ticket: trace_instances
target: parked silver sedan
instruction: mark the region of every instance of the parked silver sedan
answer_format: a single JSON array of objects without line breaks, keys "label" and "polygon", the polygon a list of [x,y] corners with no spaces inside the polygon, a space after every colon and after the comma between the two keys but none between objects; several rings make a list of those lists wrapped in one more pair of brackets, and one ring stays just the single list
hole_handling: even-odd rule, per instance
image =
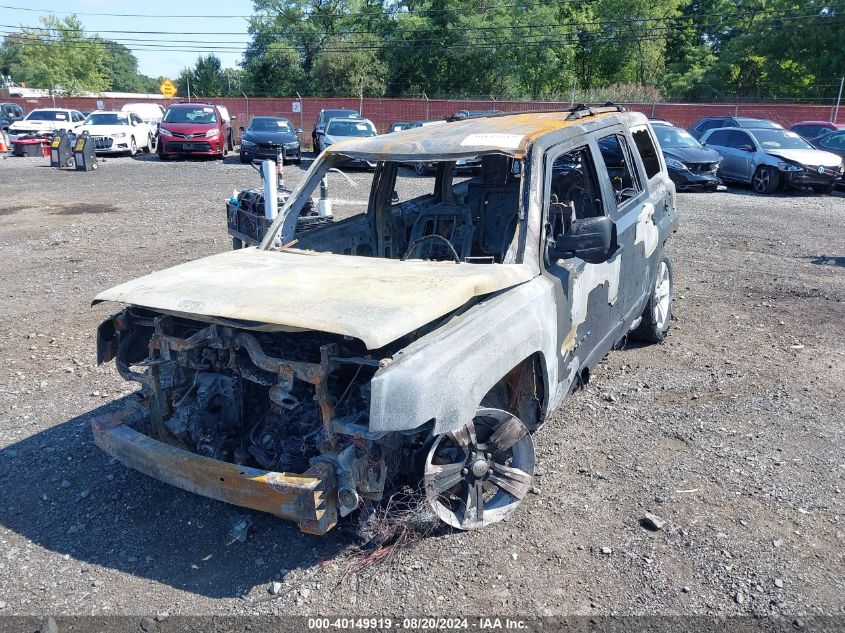
[{"label": "parked silver sedan", "polygon": [[842,158],[832,153],[818,150],[794,132],[778,129],[756,129],[718,128],[707,132],[701,140],[704,146],[717,151],[723,157],[718,172],[723,179],[751,184],[755,192],[762,194],[773,193],[781,187],[810,187],[818,193],[830,193],[845,170]]}]

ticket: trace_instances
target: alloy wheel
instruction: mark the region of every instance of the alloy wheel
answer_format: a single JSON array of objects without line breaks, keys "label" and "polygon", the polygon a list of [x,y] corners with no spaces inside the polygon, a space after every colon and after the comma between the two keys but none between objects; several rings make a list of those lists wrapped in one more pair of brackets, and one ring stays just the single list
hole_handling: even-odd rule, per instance
[{"label": "alloy wheel", "polygon": [[661,261],[659,266],[655,284],[653,297],[654,313],[654,320],[655,324],[659,330],[666,330],[671,302],[671,280],[669,274],[668,267],[665,261]]},{"label": "alloy wheel", "polygon": [[483,408],[478,410],[475,417],[459,430],[438,436],[427,454],[424,473],[424,483],[429,506],[442,521],[455,528],[466,530],[477,529],[503,520],[513,512],[531,488],[535,458],[532,438],[523,422],[508,412],[497,409]]}]

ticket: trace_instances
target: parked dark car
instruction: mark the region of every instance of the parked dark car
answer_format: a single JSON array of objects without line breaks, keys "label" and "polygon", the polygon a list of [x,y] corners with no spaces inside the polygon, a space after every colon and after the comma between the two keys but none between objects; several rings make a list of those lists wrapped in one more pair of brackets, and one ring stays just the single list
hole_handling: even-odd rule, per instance
[{"label": "parked dark car", "polygon": [[24,117],[23,109],[19,105],[12,103],[0,103],[0,130],[8,130],[9,127],[13,122],[22,120]]},{"label": "parked dark car", "polygon": [[450,116],[446,117],[446,121],[455,121],[488,116],[502,113],[502,111],[497,109],[493,109],[489,110],[461,110]]},{"label": "parked dark car", "polygon": [[714,150],[705,148],[688,132],[684,129],[665,124],[652,125],[659,145],[662,151],[669,175],[679,191],[686,190],[700,189],[715,191],[722,182],[716,174],[722,157]]},{"label": "parked dark car", "polygon": [[[818,149],[838,155],[845,160],[845,128],[841,130],[822,135],[818,137],[810,143]],[[840,186],[845,186],[845,175],[842,175],[837,183]]]},{"label": "parked dark car", "polygon": [[230,119],[225,117],[219,108],[213,104],[193,103],[172,104],[166,111],[159,128],[159,139],[156,150],[161,160],[165,160],[175,155],[203,155],[212,156],[222,159],[232,147]]},{"label": "parked dark car", "polygon": [[697,140],[701,140],[702,136],[711,129],[735,127],[749,129],[765,128],[770,129],[782,129],[781,125],[765,119],[741,117],[715,116],[701,119],[692,126],[689,131]]},{"label": "parked dark car", "polygon": [[390,133],[408,129],[412,126],[411,122],[405,121],[397,121],[392,123],[391,123],[388,129],[388,133]]},{"label": "parked dark car", "polygon": [[780,188],[790,187],[794,188],[811,187],[816,193],[831,193],[836,181],[841,179],[845,168],[841,157],[832,153],[816,149],[796,133],[781,129],[754,129],[720,128],[706,133],[702,140],[704,146],[716,150],[723,157],[718,172],[723,179],[751,184],[756,193],[763,194],[772,194]]},{"label": "parked dark car", "polygon": [[255,159],[276,159],[281,148],[283,152],[283,161],[299,164],[301,160],[301,143],[298,135],[302,130],[294,127],[288,119],[280,117],[261,116],[253,118],[246,128],[239,128],[243,134],[240,146],[240,161],[245,164]]},{"label": "parked dark car", "polygon": [[798,134],[809,141],[834,131],[845,130],[845,124],[838,124],[827,121],[802,121],[793,125],[790,130]]},{"label": "parked dark car", "polygon": [[325,132],[325,128],[329,121],[334,118],[344,118],[357,119],[362,117],[356,110],[340,109],[321,109],[318,119],[312,132],[312,147],[316,153],[321,153],[325,148],[323,145],[322,139]]}]

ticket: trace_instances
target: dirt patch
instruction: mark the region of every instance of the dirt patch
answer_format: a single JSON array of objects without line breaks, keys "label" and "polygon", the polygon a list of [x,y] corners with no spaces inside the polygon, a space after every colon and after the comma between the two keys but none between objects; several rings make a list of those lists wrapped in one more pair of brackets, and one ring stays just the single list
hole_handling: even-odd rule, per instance
[{"label": "dirt patch", "polygon": [[0,208],[0,216],[11,215],[20,211],[31,208],[27,205],[14,205],[16,206],[4,207]]},{"label": "dirt patch", "polygon": [[106,204],[74,204],[72,205],[65,205],[53,211],[52,214],[57,215],[73,215],[96,214],[114,213],[120,210],[117,206]]}]

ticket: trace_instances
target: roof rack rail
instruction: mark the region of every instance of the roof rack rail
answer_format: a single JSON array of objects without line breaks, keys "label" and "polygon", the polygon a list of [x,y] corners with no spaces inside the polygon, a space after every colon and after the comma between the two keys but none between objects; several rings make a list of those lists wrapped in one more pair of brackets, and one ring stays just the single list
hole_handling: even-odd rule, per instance
[{"label": "roof rack rail", "polygon": [[[544,114],[558,112],[570,112],[566,120],[575,120],[601,113],[608,112],[628,112],[628,107],[607,102],[601,106],[591,107],[584,104],[576,104],[570,108],[559,108],[506,111],[487,115],[481,118],[494,118],[525,114]],[[446,122],[464,121],[470,119],[454,119],[447,117]]]},{"label": "roof rack rail", "polygon": [[625,112],[629,110],[621,105],[614,104],[611,102],[607,102],[599,107],[590,107],[583,104],[577,104],[571,109],[571,113],[567,118],[567,120],[577,120],[584,117],[593,116],[600,113],[611,112]]}]

